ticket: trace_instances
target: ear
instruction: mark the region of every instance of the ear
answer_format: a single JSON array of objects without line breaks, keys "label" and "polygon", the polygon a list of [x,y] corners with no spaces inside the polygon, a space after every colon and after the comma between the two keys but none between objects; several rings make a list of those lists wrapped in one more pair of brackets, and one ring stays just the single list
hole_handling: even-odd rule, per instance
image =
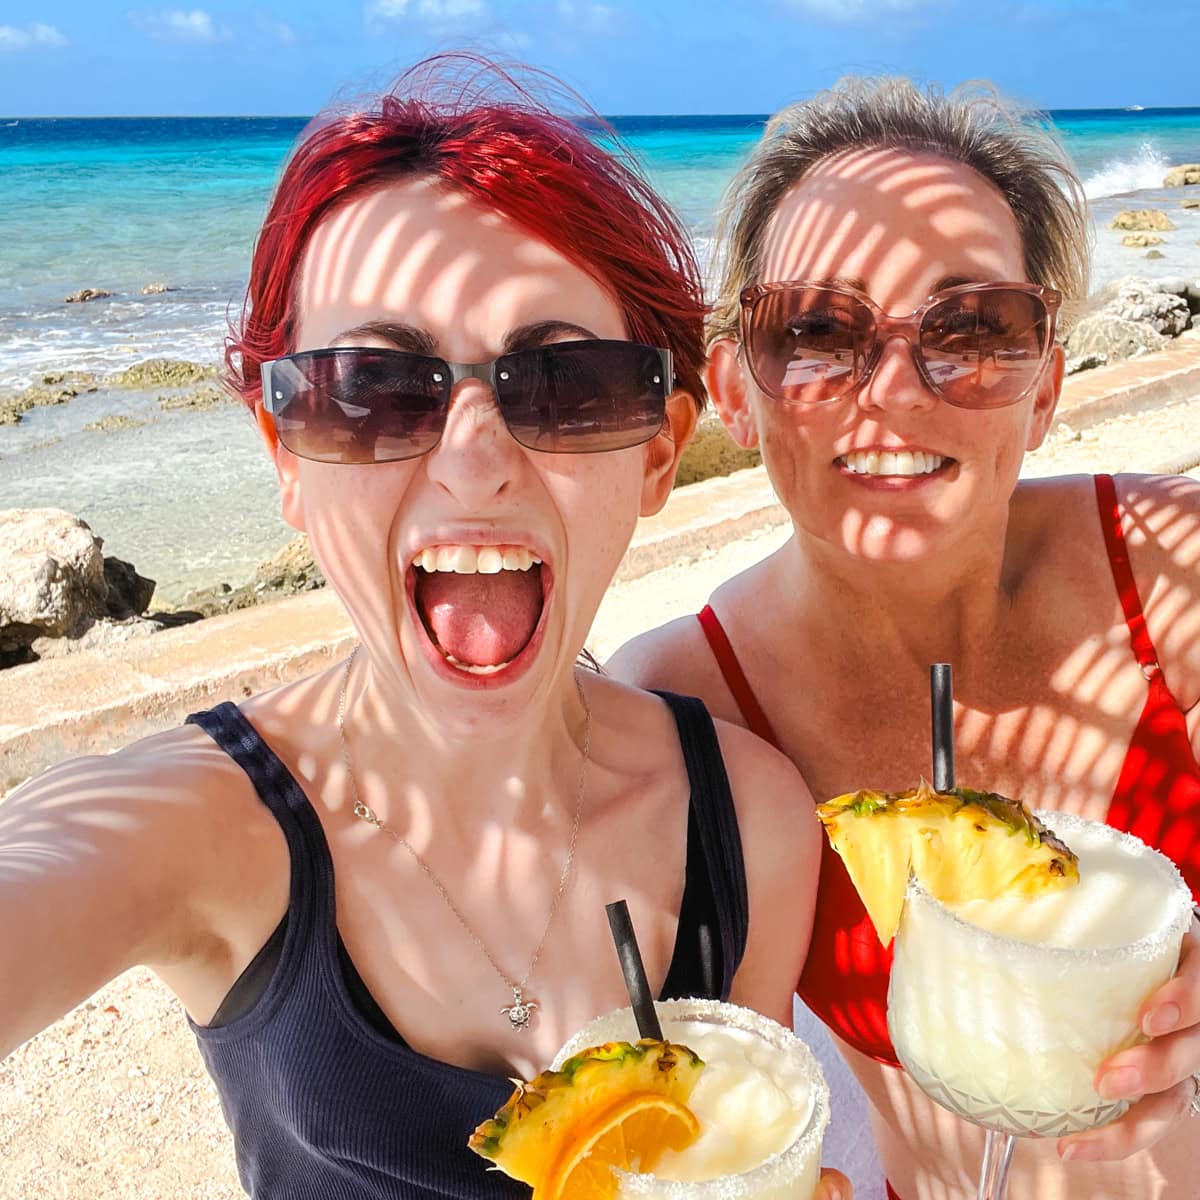
[{"label": "ear", "polygon": [[723,338],[712,344],[705,370],[705,383],[715,408],[734,441],[742,449],[750,449],[758,445],[759,437],[755,418],[749,397],[746,376],[740,354],[740,342],[731,338]]},{"label": "ear", "polygon": [[640,516],[649,516],[661,510],[670,494],[680,459],[695,430],[698,416],[696,402],[689,392],[677,389],[667,398],[664,425],[661,431],[650,441],[644,445],[644,477],[640,511]]},{"label": "ear", "polygon": [[259,429],[275,467],[279,484],[282,516],[289,525],[301,532],[307,532],[300,487],[299,466],[297,457],[283,447],[276,435],[273,419],[260,403],[255,406],[255,418]]},{"label": "ear", "polygon": [[1065,354],[1061,344],[1055,344],[1051,357],[1036,388],[1034,404],[1026,447],[1027,451],[1035,450],[1041,445],[1050,429],[1060,396],[1065,370]]}]

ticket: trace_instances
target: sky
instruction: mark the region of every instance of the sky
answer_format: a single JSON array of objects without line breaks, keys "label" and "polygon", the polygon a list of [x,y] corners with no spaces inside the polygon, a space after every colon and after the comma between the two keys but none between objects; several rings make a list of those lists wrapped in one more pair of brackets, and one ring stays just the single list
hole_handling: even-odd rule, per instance
[{"label": "sky", "polygon": [[47,115],[309,115],[332,101],[385,86],[400,70],[432,52],[464,47],[535,65],[562,79],[604,114],[766,113],[852,73],[899,73],[947,85],[984,77],[1021,101],[1046,108],[1200,105],[1200,0],[935,0],[413,0],[199,0],[196,7],[81,0],[0,0],[0,114],[12,117]]}]

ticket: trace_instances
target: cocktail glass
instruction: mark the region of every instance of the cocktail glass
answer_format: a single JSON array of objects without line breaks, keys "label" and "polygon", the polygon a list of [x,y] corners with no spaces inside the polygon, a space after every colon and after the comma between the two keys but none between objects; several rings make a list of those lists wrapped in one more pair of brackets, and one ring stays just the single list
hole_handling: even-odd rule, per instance
[{"label": "cocktail glass", "polygon": [[[652,1175],[618,1171],[618,1196],[657,1200],[811,1200],[819,1178],[821,1143],[830,1114],[828,1089],[816,1059],[806,1045],[781,1025],[748,1009],[716,1001],[692,999],[658,1003],[655,1007],[666,1039],[692,1048],[708,1064],[688,1102],[703,1126],[700,1138],[688,1150],[668,1154]],[[554,1070],[582,1049],[612,1041],[636,1041],[639,1035],[631,1008],[625,1008],[592,1021],[566,1044],[554,1061]]]},{"label": "cocktail glass", "polygon": [[1136,1017],[1144,999],[1173,975],[1192,914],[1192,894],[1172,862],[1133,837],[1101,823],[1062,813],[1040,812],[1036,815],[1079,856],[1080,885],[1031,900],[973,901],[947,908],[911,878],[896,939],[888,1006],[889,1030],[900,1062],[920,1087],[941,1106],[988,1131],[978,1200],[1004,1200],[1016,1136],[1059,1136],[1107,1123],[1125,1112],[1128,1101],[1103,1099],[1092,1086],[1098,1065],[1113,1053],[1143,1040]]}]

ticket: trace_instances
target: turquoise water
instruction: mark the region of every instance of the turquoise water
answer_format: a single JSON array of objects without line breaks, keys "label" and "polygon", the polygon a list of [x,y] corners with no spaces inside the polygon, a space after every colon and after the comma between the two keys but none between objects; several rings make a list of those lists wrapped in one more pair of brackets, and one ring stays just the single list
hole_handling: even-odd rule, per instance
[{"label": "turquoise water", "polygon": [[[280,165],[304,122],[301,118],[0,119],[0,387],[25,384],[50,369],[79,368],[108,372],[156,355],[218,362],[228,320],[240,304],[252,243]],[[159,413],[153,397],[103,390],[60,407],[34,410],[17,426],[0,427],[0,508],[54,505],[83,515],[106,540],[106,551],[125,557],[160,581],[160,595],[175,600],[189,587],[225,578],[237,583],[289,536],[278,517],[273,475],[247,418],[233,408],[209,413]],[[1050,114],[1093,200],[1097,230],[1094,284],[1136,271],[1200,276],[1200,210],[1182,210],[1160,187],[1169,165],[1200,161],[1200,108],[1164,110],[1063,111]],[[706,259],[718,197],[762,129],[762,116],[616,118],[615,124],[657,188],[680,213]],[[1106,225],[1115,210],[1131,205],[1130,192],[1149,202],[1166,201],[1179,227],[1157,263],[1123,246]],[[150,425],[100,435],[84,426],[110,413],[155,419]],[[66,304],[63,297],[83,287],[103,288],[114,297],[85,304]],[[163,282],[171,291],[146,297],[141,288]]]}]

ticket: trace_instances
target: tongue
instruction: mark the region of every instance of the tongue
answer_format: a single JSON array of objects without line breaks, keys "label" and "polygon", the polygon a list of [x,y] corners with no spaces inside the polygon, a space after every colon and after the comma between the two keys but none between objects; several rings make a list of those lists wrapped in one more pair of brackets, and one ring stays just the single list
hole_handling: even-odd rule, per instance
[{"label": "tongue", "polygon": [[514,659],[529,641],[537,624],[543,603],[540,565],[525,571],[505,570],[495,574],[462,574],[418,571],[416,602],[425,622],[441,649],[460,663],[476,666],[495,666]]}]

